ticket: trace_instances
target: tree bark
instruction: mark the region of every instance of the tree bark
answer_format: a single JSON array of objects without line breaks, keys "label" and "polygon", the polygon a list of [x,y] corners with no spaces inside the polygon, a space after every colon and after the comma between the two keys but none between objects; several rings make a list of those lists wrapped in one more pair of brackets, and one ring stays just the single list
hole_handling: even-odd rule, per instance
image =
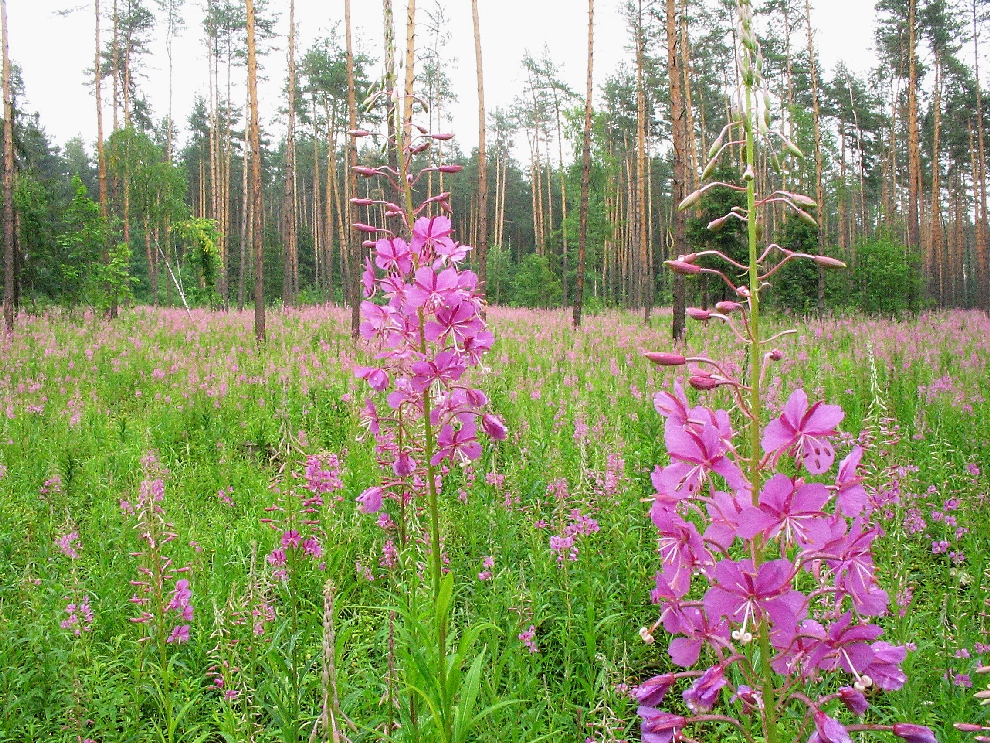
[{"label": "tree bark", "polygon": [[[479,133],[478,156],[478,239],[476,245],[479,272],[479,294],[484,301],[487,295],[488,211],[487,147],[486,136],[487,129],[482,52],[478,6],[478,0],[471,0],[472,4],[478,96],[478,123]],[[566,237],[565,239],[565,256],[566,254]]]},{"label": "tree bark", "polygon": [[[814,44],[810,0],[805,0],[807,41],[810,64],[810,79],[812,91],[812,105],[815,170],[815,192],[819,227],[817,237],[818,255],[825,255],[825,226],[823,222],[825,212],[823,174],[823,156],[821,146],[821,118],[818,75]],[[825,308],[825,268],[819,265],[817,285],[817,308],[819,319],[823,316]]]},{"label": "tree bark", "polygon": [[572,317],[572,324],[575,329],[580,327],[582,318],[587,241],[591,159],[591,141],[593,109],[594,13],[594,0],[589,0],[588,52],[586,96],[582,153],[581,191],[579,213],[579,237],[577,270]]},{"label": "tree bark", "polygon": [[264,291],[262,177],[258,95],[257,90],[257,65],[255,35],[255,9],[254,0],[246,0],[247,17],[248,71],[248,84],[250,100],[250,122],[249,127],[251,171],[251,214],[253,250],[255,263],[255,277],[254,296],[255,304],[254,327],[255,335],[258,342],[264,342],[266,338],[266,325]]},{"label": "tree bark", "polygon": [[640,268],[639,294],[644,308],[644,323],[649,324],[652,307],[653,288],[649,268],[649,256],[646,190],[646,100],[643,77],[644,53],[643,47],[642,0],[639,0],[636,31],[637,35],[636,53],[637,57],[637,150],[636,173],[636,193],[637,197],[636,218],[637,238]]},{"label": "tree bark", "polygon": [[7,335],[13,334],[16,312],[15,261],[15,231],[13,197],[14,163],[13,128],[13,118],[14,114],[11,81],[11,67],[8,54],[8,33],[6,0],[0,0],[0,21],[2,25],[2,59],[3,126],[4,148],[3,159],[4,241],[4,294],[3,303],[4,325]]},{"label": "tree bark", "polygon": [[289,1],[288,74],[288,121],[286,145],[285,177],[284,184],[282,214],[283,258],[283,281],[282,294],[283,306],[290,307],[294,305],[298,283],[298,268],[296,230],[296,202],[295,113],[295,43],[294,0]]},{"label": "tree bark", "polygon": [[[672,200],[675,207],[685,198],[685,165],[689,154],[686,140],[684,107],[677,47],[678,42],[676,0],[666,0],[666,35],[671,107],[672,134],[674,153],[672,187]],[[686,310],[685,280],[682,274],[674,273],[672,336],[676,341],[684,337]],[[687,252],[686,219],[684,212],[674,208],[671,219],[672,223],[673,245],[672,255],[676,256]]]},{"label": "tree bark", "polygon": [[[356,340],[360,331],[360,258],[356,242],[352,237],[353,209],[350,199],[356,197],[355,168],[357,164],[357,151],[355,138],[347,137],[347,167],[344,175],[345,185],[346,234],[347,242],[341,245],[341,250],[346,252],[350,275],[346,277],[351,303],[351,337]],[[351,0],[344,0],[346,36],[346,69],[347,75],[349,128],[354,131],[357,127],[357,113],[351,21]],[[412,82],[409,76],[412,70],[407,70],[407,83],[411,90]],[[414,13],[414,0],[409,0],[413,5]],[[411,61],[407,57],[407,64]]]}]

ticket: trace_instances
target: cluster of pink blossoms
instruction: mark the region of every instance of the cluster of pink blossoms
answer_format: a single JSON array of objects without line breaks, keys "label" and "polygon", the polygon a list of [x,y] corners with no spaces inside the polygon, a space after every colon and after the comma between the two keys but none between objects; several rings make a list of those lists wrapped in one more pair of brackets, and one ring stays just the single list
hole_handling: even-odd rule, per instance
[{"label": "cluster of pink blossoms", "polygon": [[319,538],[321,534],[319,511],[325,505],[324,498],[344,488],[341,478],[341,462],[335,454],[320,455],[311,455],[307,457],[304,488],[306,492],[298,495],[292,490],[286,492],[276,489],[278,496],[277,502],[266,509],[267,512],[280,514],[279,518],[262,518],[261,523],[267,523],[272,529],[282,532],[279,543],[265,558],[273,568],[273,577],[284,581],[288,576],[287,568],[291,554],[298,554],[318,562],[320,570],[325,567],[321,560],[323,553]]},{"label": "cluster of pink blossoms", "polygon": [[[189,641],[193,616],[192,594],[190,581],[177,575],[190,572],[190,566],[174,568],[172,558],[162,549],[177,538],[174,527],[166,521],[162,504],[164,497],[164,482],[161,477],[165,471],[159,464],[154,454],[148,454],[141,461],[147,477],[141,484],[135,508],[126,501],[121,501],[122,512],[137,516],[135,527],[143,544],[143,550],[131,553],[139,562],[138,568],[139,578],[129,582],[137,589],[130,602],[141,608],[139,616],[132,618],[132,622],[149,625],[160,631],[175,622],[166,639],[169,644],[181,644]],[[165,598],[172,583],[171,597],[166,604]],[[175,614],[174,620],[169,614]]]},{"label": "cluster of pink blossoms", "polygon": [[[870,523],[869,501],[857,471],[863,451],[856,446],[840,464],[834,480],[817,483],[779,472],[767,478],[755,500],[736,451],[736,436],[726,411],[691,406],[678,383],[673,394],[659,392],[654,406],[665,419],[665,441],[672,463],[652,473],[656,493],[650,516],[660,533],[659,548],[664,567],[656,576],[652,600],[662,608],[658,622],[640,633],[648,643],[659,626],[675,637],[667,649],[674,663],[688,668],[696,664],[704,647],[715,661],[707,670],[670,673],[649,679],[634,690],[642,719],[643,743],[665,743],[680,739],[685,726],[729,719],[712,713],[722,696],[746,716],[764,710],[760,689],[768,688],[750,663],[751,648],[763,646],[771,650],[776,707],[797,706],[801,729],[812,731],[808,743],[851,743],[850,731],[886,729],[910,743],[935,743],[929,728],[901,723],[891,726],[840,724],[839,709],[860,717],[867,711],[871,694],[900,688],[907,680],[900,668],[908,649],[879,640],[882,630],[869,619],[887,613],[888,597],[876,580],[871,544],[881,531]],[[793,391],[781,415],[763,429],[761,469],[775,470],[781,459],[793,455],[796,470],[818,477],[832,470],[836,455],[830,442],[845,414],[838,405],[810,404],[803,390]],[[670,714],[657,709],[679,679],[692,680],[681,696],[692,717]],[[812,698],[803,693],[825,673],[844,673],[849,681],[836,691]]]},{"label": "cluster of pink blossoms", "polygon": [[[377,365],[355,367],[355,375],[366,380],[373,391],[386,394],[387,412],[367,398],[362,414],[363,422],[375,437],[377,458],[390,475],[382,484],[368,489],[357,499],[363,513],[378,513],[386,495],[406,499],[425,488],[426,466],[437,467],[444,463],[464,463],[480,457],[479,426],[492,439],[503,440],[508,432],[499,417],[485,412],[488,396],[463,381],[468,368],[481,366],[483,355],[490,350],[495,339],[482,318],[483,301],[477,292],[478,275],[459,266],[471,248],[453,240],[451,220],[445,216],[421,216],[433,203],[448,211],[448,192],[425,200],[413,213],[413,225],[404,210],[394,203],[355,199],[360,206],[384,202],[388,216],[400,218],[409,241],[388,230],[359,224],[354,227],[366,233],[384,233],[388,236],[364,244],[375,252],[366,260],[363,281],[365,301],[361,302],[361,337],[380,346]],[[364,175],[386,175],[397,185],[388,168],[358,170]],[[435,438],[428,443],[420,430],[426,418]],[[460,166],[440,166],[444,172],[456,172]]]}]

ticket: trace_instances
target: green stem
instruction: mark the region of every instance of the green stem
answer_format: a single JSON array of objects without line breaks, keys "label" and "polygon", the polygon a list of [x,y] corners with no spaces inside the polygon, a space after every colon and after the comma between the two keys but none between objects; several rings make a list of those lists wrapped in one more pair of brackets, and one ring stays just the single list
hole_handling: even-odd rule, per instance
[{"label": "green stem", "polygon": [[[755,188],[755,146],[753,104],[753,83],[750,78],[745,81],[746,94],[744,127],[745,131],[747,172],[754,176],[746,182],[748,221],[750,313],[750,420],[749,424],[750,442],[749,476],[753,505],[758,507],[761,484],[761,423],[762,413],[760,379],[762,342],[760,332],[760,301],[758,235]],[[776,699],[769,638],[769,625],[764,618],[759,633],[759,661],[765,716],[764,724],[766,743],[778,743]],[[758,568],[763,559],[763,546],[761,538],[754,542],[754,570]]]},{"label": "green stem", "polygon": [[[425,438],[424,456],[426,460],[426,472],[431,539],[432,561],[432,585],[434,602],[439,601],[442,581],[442,562],[438,495],[436,487],[436,469],[432,463],[435,447],[434,429],[431,421],[432,405],[429,387],[423,393],[423,407]],[[442,703],[440,726],[445,740],[451,740],[452,716],[451,701],[448,697],[446,657],[447,633],[447,616],[436,613],[436,626],[437,645],[436,650],[438,680]],[[402,126],[396,126],[396,149],[398,157],[399,172],[405,201],[407,228],[412,229],[415,219],[412,189],[409,178],[410,159],[406,155],[404,138],[411,138],[413,132]],[[425,320],[424,312],[421,307],[418,311],[420,351],[426,357]],[[406,101],[405,105],[412,107],[412,101]]]}]

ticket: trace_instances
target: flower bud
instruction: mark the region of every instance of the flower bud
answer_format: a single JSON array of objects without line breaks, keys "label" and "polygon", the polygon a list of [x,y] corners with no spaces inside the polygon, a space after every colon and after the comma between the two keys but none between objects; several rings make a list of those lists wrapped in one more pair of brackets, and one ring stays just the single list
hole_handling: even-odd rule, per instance
[{"label": "flower bud", "polygon": [[743,174],[743,180],[748,182],[755,180],[755,172],[751,164],[748,164]]},{"label": "flower bud", "polygon": [[784,153],[793,155],[798,158],[804,158],[804,154],[795,144],[785,137],[783,137]]},{"label": "flower bud", "polygon": [[415,469],[416,463],[407,451],[401,451],[398,455],[396,459],[393,463],[393,471],[397,477],[406,477],[413,473]]},{"label": "flower bud", "polygon": [[703,180],[707,180],[712,174],[715,170],[718,163],[718,159],[712,158],[707,164],[702,173],[701,178]]},{"label": "flower bud", "polygon": [[711,318],[711,311],[690,307],[685,310],[688,317],[698,321],[705,322]]},{"label": "flower bud", "polygon": [[782,360],[785,356],[782,350],[778,349],[773,349],[767,354],[767,358],[771,360],[776,362]]},{"label": "flower bud", "polygon": [[700,391],[708,391],[717,388],[721,383],[710,374],[703,372],[698,372],[688,378],[689,385],[693,388]]},{"label": "flower bud", "polygon": [[375,176],[379,174],[379,172],[377,169],[364,166],[353,166],[352,169],[355,173],[367,178]]},{"label": "flower bud", "polygon": [[447,174],[457,173],[463,170],[463,166],[454,164],[450,165],[442,165],[437,168],[442,173],[449,173]]},{"label": "flower bud", "polygon": [[862,692],[851,687],[841,687],[838,693],[840,699],[851,713],[862,716],[868,709],[869,705],[866,697]]},{"label": "flower bud", "polygon": [[648,645],[652,645],[655,641],[655,639],[648,629],[646,627],[642,627],[639,631],[639,634],[644,643]]},{"label": "flower bud", "polygon": [[491,439],[499,441],[505,440],[507,436],[508,430],[502,421],[498,417],[491,414],[486,414],[482,416],[482,427],[485,432]]},{"label": "flower bud", "polygon": [[731,314],[738,311],[742,311],[743,307],[740,303],[729,301],[721,301],[715,304],[715,308],[719,313],[726,314]]},{"label": "flower bud", "polygon": [[367,233],[375,233],[380,232],[378,228],[374,226],[361,223],[353,223],[352,226],[355,230]]},{"label": "flower bud", "polygon": [[647,352],[643,355],[650,361],[659,366],[677,366],[684,365],[686,361],[685,357],[678,354],[662,352]]},{"label": "flower bud", "polygon": [[702,268],[682,261],[674,260],[669,260],[664,262],[668,267],[676,273],[679,273],[687,275],[695,275],[703,273]]},{"label": "flower bud", "polygon": [[373,240],[366,240],[362,242],[362,247],[369,248],[375,248],[377,244],[377,242]]},{"label": "flower bud", "polygon": [[372,199],[364,198],[351,198],[350,201],[353,204],[357,206],[369,206],[374,204],[376,202]]},{"label": "flower bud", "polygon": [[359,138],[369,136],[372,134],[371,132],[366,130],[360,129],[348,130],[348,135],[355,138]]},{"label": "flower bud", "polygon": [[937,739],[931,729],[927,727],[919,725],[904,723],[894,723],[893,730],[894,735],[901,738],[909,743],[937,743]]},{"label": "flower bud", "polygon": [[796,213],[799,218],[807,224],[814,227],[818,227],[818,223],[816,219],[807,212],[797,208]]},{"label": "flower bud", "polygon": [[838,259],[823,255],[814,256],[815,263],[823,267],[830,268],[846,268],[846,264]]},{"label": "flower bud", "polygon": [[803,194],[788,192],[781,192],[788,198],[796,204],[803,207],[810,208],[817,208],[817,202],[813,199]]},{"label": "flower bud", "polygon": [[698,189],[690,194],[682,200],[678,206],[678,210],[681,211],[685,210],[697,204],[700,200],[703,194],[703,189]]},{"label": "flower bud", "polygon": [[432,139],[442,141],[448,141],[456,136],[452,133],[435,133],[430,135],[429,135]]},{"label": "flower bud", "polygon": [[722,229],[730,217],[727,215],[711,221],[707,226],[707,229],[710,231],[716,232]]}]

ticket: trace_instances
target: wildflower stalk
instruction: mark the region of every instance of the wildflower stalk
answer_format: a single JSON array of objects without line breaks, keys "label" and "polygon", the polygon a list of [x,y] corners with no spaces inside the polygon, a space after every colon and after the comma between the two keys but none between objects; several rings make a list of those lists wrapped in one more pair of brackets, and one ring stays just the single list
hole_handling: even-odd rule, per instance
[{"label": "wildflower stalk", "polygon": [[[750,385],[749,416],[750,450],[749,475],[753,506],[758,507],[762,483],[761,460],[762,408],[761,372],[762,368],[762,342],[760,332],[760,291],[758,233],[756,207],[755,178],[746,178],[747,220],[747,231],[749,251],[749,316],[748,321],[750,337],[749,347]],[[771,666],[770,625],[764,618],[759,630],[760,674],[763,682],[764,732],[767,743],[777,743],[777,714],[774,684],[774,672]],[[753,78],[751,72],[744,77],[746,105],[744,123],[747,172],[754,166],[756,147],[754,132],[753,101]],[[754,541],[754,565],[758,568],[763,561],[763,535],[757,535]],[[744,46],[744,54],[749,55],[749,49]]]}]

